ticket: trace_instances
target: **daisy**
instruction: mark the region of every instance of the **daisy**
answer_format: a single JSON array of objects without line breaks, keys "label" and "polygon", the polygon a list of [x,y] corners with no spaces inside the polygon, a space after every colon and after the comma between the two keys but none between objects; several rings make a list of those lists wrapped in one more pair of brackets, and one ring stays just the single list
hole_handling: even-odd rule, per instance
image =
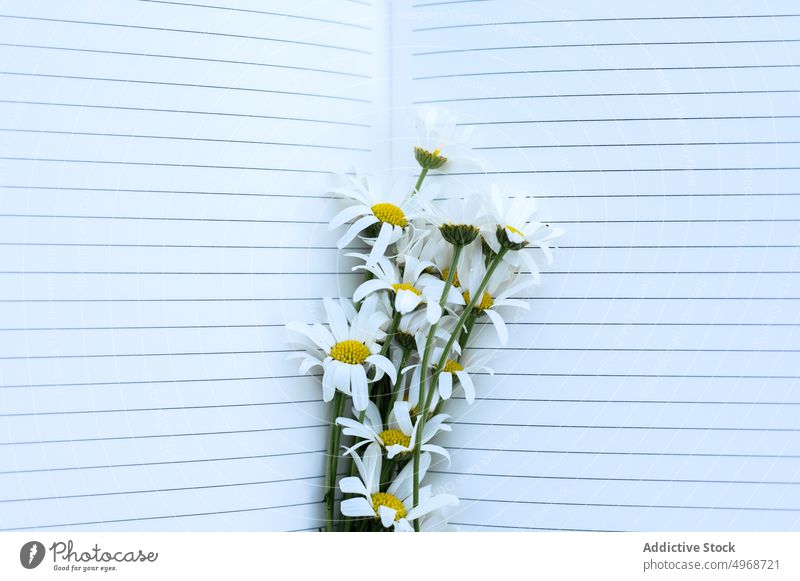
[{"label": "daisy", "polygon": [[[455,496],[448,494],[433,495],[430,485],[419,489],[419,505],[413,506],[413,485],[414,479],[413,462],[407,463],[386,490],[382,493],[380,478],[382,466],[382,452],[379,444],[371,443],[364,452],[363,459],[356,454],[352,456],[360,476],[346,477],[339,482],[342,493],[359,495],[358,497],[342,500],[341,511],[343,515],[351,517],[373,517],[380,520],[384,527],[404,532],[413,530],[412,521],[448,505],[455,505],[459,502]],[[424,452],[420,457],[419,478],[423,479],[431,463],[431,455]]]},{"label": "daisy", "polygon": [[420,108],[415,113],[416,140],[414,149],[415,158],[423,170],[438,169],[447,163],[451,166],[453,160],[475,164],[479,162],[468,144],[474,128],[457,124],[458,119],[448,111],[432,108]]},{"label": "daisy", "polygon": [[[475,311],[480,315],[484,314],[490,319],[496,330],[501,344],[505,345],[508,340],[508,331],[502,317],[496,310],[500,307],[513,307],[528,310],[530,306],[524,301],[512,298],[521,292],[530,288],[532,284],[530,279],[520,279],[514,276],[516,267],[504,262],[496,268],[485,287],[480,300],[475,299]],[[474,243],[465,249],[460,258],[458,271],[464,274],[460,277],[461,289],[465,302],[470,302],[478,289],[487,271],[481,247],[478,243]]]},{"label": "daisy", "polygon": [[[366,412],[364,422],[344,417],[337,418],[336,423],[344,427],[343,434],[362,439],[344,452],[351,455],[355,450],[371,443],[376,443],[386,450],[388,459],[392,459],[396,456],[413,452],[416,444],[417,424],[412,422],[410,408],[408,401],[397,401],[389,416],[388,429],[383,430],[383,423],[376,405],[370,402]],[[438,454],[450,461],[449,453],[442,447],[427,443],[441,431],[451,431],[451,427],[443,422],[450,417],[446,414],[439,414],[429,419],[423,430],[421,445],[421,451]]]},{"label": "daisy", "polygon": [[[289,356],[302,359],[299,372],[304,373],[319,365],[323,370],[322,385],[323,401],[332,401],[335,389],[352,396],[354,408],[358,411],[365,410],[369,399],[368,383],[376,381],[387,374],[394,384],[396,380],[396,369],[389,359],[379,354],[381,347],[378,341],[387,337],[384,328],[390,319],[379,306],[380,299],[376,295],[373,299],[364,301],[359,311],[346,301],[335,302],[329,298],[323,299],[329,329],[320,324],[287,323],[287,329],[299,334],[306,351]],[[374,377],[368,378],[367,371],[370,367],[374,369]]]},{"label": "daisy", "polygon": [[[536,246],[542,251],[548,264],[553,262],[552,248],[549,243],[563,233],[559,228],[553,228],[532,218],[537,210],[537,203],[534,198],[520,194],[511,199],[503,195],[497,185],[492,184],[490,199],[485,206],[488,222],[484,235],[485,240],[496,254],[503,247],[516,251],[528,246]],[[538,282],[538,268],[534,260],[524,253],[510,252],[503,259],[516,266],[520,264],[520,260],[524,261]]]},{"label": "daisy", "polygon": [[[377,291],[388,290],[395,294],[394,306],[398,313],[405,314],[412,312],[421,304],[425,302],[427,321],[432,324],[438,321],[442,313],[439,303],[444,287],[444,282],[424,271],[434,265],[432,263],[419,260],[412,256],[403,256],[404,267],[401,275],[399,267],[390,260],[384,257],[372,264],[368,263],[354,267],[354,270],[366,270],[375,277],[366,281],[359,286],[354,293],[353,300],[357,302]],[[458,292],[451,288],[445,303],[464,304],[464,299]],[[365,259],[364,255],[352,253],[347,255]]]},{"label": "daisy", "polygon": [[337,246],[341,249],[348,244],[358,235],[369,229],[377,232],[365,240],[373,245],[367,262],[371,262],[384,255],[389,245],[401,239],[411,220],[419,215],[418,197],[411,197],[411,192],[406,182],[399,180],[391,184],[384,178],[369,175],[365,176],[346,177],[348,183],[345,187],[335,188],[332,192],[356,202],[342,210],[329,222],[329,229],[333,230],[354,219],[355,221],[338,241]]}]

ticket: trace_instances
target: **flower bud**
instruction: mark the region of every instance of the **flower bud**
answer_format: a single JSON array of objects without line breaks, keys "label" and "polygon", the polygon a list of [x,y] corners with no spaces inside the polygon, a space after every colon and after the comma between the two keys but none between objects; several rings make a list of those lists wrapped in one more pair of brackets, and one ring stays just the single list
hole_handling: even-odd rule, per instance
[{"label": "flower bud", "polygon": [[448,224],[439,225],[440,232],[445,241],[455,246],[466,246],[475,240],[480,231],[478,227],[468,224]]},{"label": "flower bud", "polygon": [[419,165],[424,169],[438,169],[444,165],[447,161],[447,158],[441,155],[438,149],[431,152],[420,147],[414,146],[415,158]]},{"label": "flower bud", "polygon": [[498,224],[496,232],[498,241],[502,247],[511,250],[516,251],[520,250],[528,245],[528,241],[523,238],[521,242],[515,242],[510,239],[508,229]]}]

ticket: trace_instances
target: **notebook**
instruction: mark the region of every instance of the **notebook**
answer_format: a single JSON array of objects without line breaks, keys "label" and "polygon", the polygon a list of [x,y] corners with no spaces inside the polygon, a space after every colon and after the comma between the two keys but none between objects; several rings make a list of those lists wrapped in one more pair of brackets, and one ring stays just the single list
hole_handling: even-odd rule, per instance
[{"label": "notebook", "polygon": [[450,521],[462,530],[797,530],[800,525],[799,272],[800,14],[793,2],[674,2],[461,0],[441,1],[129,0],[0,2],[0,529],[133,531],[316,530],[322,518],[321,490],[329,408],[321,403],[319,378],[300,375],[288,355],[286,321],[321,321],[321,297],[350,296],[359,279],[326,227],[338,204],[328,193],[331,173],[349,168],[414,170],[409,126],[413,106],[447,107],[474,129],[475,145],[490,171],[430,177],[453,191],[478,191],[489,182],[540,197],[541,217],[566,230],[552,265],[529,298],[531,309],[510,322],[510,344],[500,349],[489,328],[478,334],[474,348],[492,350],[495,375],[478,377],[476,405],[449,401],[454,430],[441,441],[452,451],[453,464],[434,467],[436,486],[461,497]]}]

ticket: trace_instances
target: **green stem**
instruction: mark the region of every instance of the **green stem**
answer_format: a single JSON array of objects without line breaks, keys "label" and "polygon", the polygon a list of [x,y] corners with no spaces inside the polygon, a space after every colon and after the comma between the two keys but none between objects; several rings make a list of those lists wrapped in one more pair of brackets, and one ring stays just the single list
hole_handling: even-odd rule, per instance
[{"label": "green stem", "polygon": [[[422,436],[427,417],[428,403],[423,407],[423,400],[430,402],[430,397],[425,395],[428,378],[428,366],[436,331],[438,326],[438,322],[431,325],[427,338],[421,364],[421,378],[417,408],[418,419],[416,429],[416,440],[413,459],[413,507],[417,506],[419,502],[419,490],[420,480],[419,476]],[[445,283],[438,305],[443,308],[455,277],[458,260],[463,249],[463,245],[454,245],[453,254]],[[419,522],[415,519],[413,523],[415,531],[419,532]]]},{"label": "green stem", "polygon": [[414,188],[413,195],[419,193],[421,186],[427,175],[429,168],[423,167],[418,179]]},{"label": "green stem", "polygon": [[331,421],[329,440],[328,457],[328,469],[326,475],[326,491],[325,495],[326,515],[326,532],[334,532],[334,508],[336,492],[336,478],[338,469],[339,453],[338,449],[342,433],[342,427],[336,423],[336,419],[342,415],[345,398],[345,394],[337,390],[334,395],[333,410]]},{"label": "green stem", "polygon": [[391,397],[388,408],[386,411],[387,415],[393,408],[399,396],[400,391],[398,386],[402,385],[402,382],[404,375],[402,370],[406,367],[411,351],[410,347],[409,349],[404,349],[402,355],[398,372],[398,378],[397,383],[392,391]]}]

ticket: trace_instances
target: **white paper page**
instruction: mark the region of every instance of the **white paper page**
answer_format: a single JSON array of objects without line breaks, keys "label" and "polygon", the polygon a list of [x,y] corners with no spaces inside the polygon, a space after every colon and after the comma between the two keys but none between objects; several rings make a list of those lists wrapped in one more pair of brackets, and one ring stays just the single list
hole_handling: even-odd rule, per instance
[{"label": "white paper page", "polygon": [[[525,191],[542,197],[542,217],[566,229],[557,258],[530,299],[531,310],[513,322],[509,346],[499,349],[492,328],[484,328],[476,348],[493,349],[495,376],[481,378],[475,406],[453,401],[454,428],[445,441],[454,450],[452,468],[440,467],[440,484],[463,498],[453,520],[464,529],[621,530],[797,530],[800,526],[800,435],[798,377],[800,274],[800,162],[800,19],[795,2],[626,2],[618,1],[515,2],[508,1],[416,2],[399,5],[395,21],[396,85],[405,89],[395,102],[438,105],[455,111],[474,127],[476,142],[495,178],[512,192]],[[466,174],[443,179],[465,193],[488,178]],[[414,164],[407,142],[394,153]]]},{"label": "white paper page", "polygon": [[350,0],[304,2],[243,0],[199,3],[151,0],[0,1],[0,411],[0,529],[183,530],[299,530],[318,526],[328,410],[321,404],[318,378],[297,376],[297,363],[286,361],[286,320],[319,320],[322,296],[335,296],[354,276],[337,260],[336,237],[326,229],[332,210],[327,172],[344,170],[350,163],[385,163],[382,105],[386,89],[376,82],[385,23],[373,3]]}]

